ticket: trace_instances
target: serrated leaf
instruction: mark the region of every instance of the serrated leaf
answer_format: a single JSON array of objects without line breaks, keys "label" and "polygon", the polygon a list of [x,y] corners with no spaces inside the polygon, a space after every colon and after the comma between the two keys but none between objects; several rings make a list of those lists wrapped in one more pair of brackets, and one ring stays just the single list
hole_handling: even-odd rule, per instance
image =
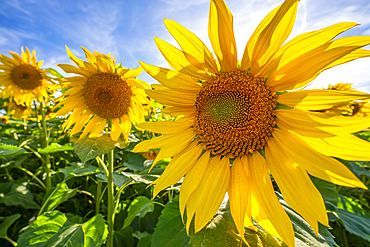
[{"label": "serrated leaf", "polygon": [[39,207],[33,199],[34,199],[32,193],[25,187],[27,186],[17,184],[13,182],[9,182],[11,183],[4,183],[0,184],[0,203],[3,203],[8,206],[18,206],[18,205],[22,206],[27,209],[39,209]]},{"label": "serrated leaf", "polygon": [[132,227],[128,226],[127,226],[118,231],[114,231],[113,240],[113,247],[119,247],[123,246],[128,247],[133,247],[135,243],[135,241],[133,237],[133,231]]},{"label": "serrated leaf", "polygon": [[182,222],[178,204],[179,198],[177,195],[173,200],[167,203],[162,211],[160,216],[156,227],[152,237],[152,247],[169,247],[173,246],[175,247],[188,246],[189,238],[186,233],[185,227]]},{"label": "serrated leaf", "polygon": [[16,146],[8,145],[0,143],[0,157],[6,157],[19,155],[23,154],[28,153],[27,151],[22,148]]},{"label": "serrated leaf", "polygon": [[96,167],[88,164],[76,163],[72,163],[71,166],[64,168],[58,170],[64,174],[64,179],[66,179],[68,177],[72,177],[85,176],[95,174],[100,172],[100,170]]},{"label": "serrated leaf", "polygon": [[154,206],[155,202],[151,200],[144,196],[140,196],[136,198],[135,198],[132,202],[128,209],[128,215],[126,219],[125,220],[123,228],[130,225],[136,216],[141,218],[144,217],[147,213],[155,211],[154,210]]},{"label": "serrated leaf", "polygon": [[62,183],[62,185],[58,188],[60,189],[54,188],[48,191],[46,195],[44,196],[42,204],[42,208],[39,214],[41,214],[45,212],[54,210],[57,206],[66,201],[70,198],[76,195],[78,188],[72,189],[68,189],[66,183]]},{"label": "serrated leaf", "polygon": [[[121,188],[122,185],[126,183],[130,180],[130,178],[122,174],[115,172],[113,172],[113,183],[119,188]],[[107,177],[105,173],[104,171],[104,173],[100,173],[96,175],[98,181],[101,182],[107,183]]]},{"label": "serrated leaf", "polygon": [[103,216],[99,214],[95,216],[88,221],[82,224],[73,224],[67,219],[66,215],[58,211],[52,211],[39,216],[33,224],[21,234],[18,240],[18,246],[27,247],[31,246],[34,247],[61,247],[67,246],[80,247],[84,246],[89,247],[101,246],[107,235],[107,228]]},{"label": "serrated leaf", "polygon": [[79,140],[75,143],[74,149],[76,153],[79,157],[83,163],[85,163],[89,160],[93,159],[103,154],[105,154],[112,150],[117,144],[116,142],[112,141],[111,137],[107,134],[105,134],[101,136],[96,138],[90,138],[86,137]]},{"label": "serrated leaf", "polygon": [[15,221],[21,217],[21,214],[16,214],[6,217],[0,225],[0,238],[6,239],[8,240],[9,238],[7,234],[8,229]]},{"label": "serrated leaf", "polygon": [[42,154],[52,153],[64,151],[68,151],[73,150],[73,147],[69,144],[63,145],[63,146],[57,143],[51,143],[48,147],[41,149],[38,150],[39,153]]}]

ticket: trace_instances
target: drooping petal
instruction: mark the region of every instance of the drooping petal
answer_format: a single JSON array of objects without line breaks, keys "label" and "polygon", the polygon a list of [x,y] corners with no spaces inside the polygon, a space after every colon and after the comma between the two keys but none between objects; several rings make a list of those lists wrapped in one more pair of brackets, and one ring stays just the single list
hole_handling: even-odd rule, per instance
[{"label": "drooping petal", "polygon": [[332,137],[336,135],[340,135],[354,133],[366,129],[369,125],[369,121],[370,117],[355,118],[340,116],[330,113],[321,113],[309,112],[296,109],[285,110],[283,109],[277,109],[276,112],[277,120],[277,124],[280,128],[293,131],[301,135],[319,138]]},{"label": "drooping petal", "polygon": [[201,192],[199,201],[197,207],[195,217],[195,232],[199,231],[210,221],[217,211],[223,200],[230,181],[230,165],[229,158],[225,157],[220,160],[220,157],[215,157],[210,160],[208,168],[204,177],[201,183],[198,188]]},{"label": "drooping petal", "polygon": [[168,43],[158,38],[155,38],[155,42],[158,48],[161,52],[171,67],[180,72],[192,77],[201,79],[205,79],[205,80],[209,78],[205,71],[198,68],[188,60],[184,52],[180,50]]},{"label": "drooping petal", "polygon": [[73,73],[81,75],[86,77],[90,77],[91,75],[91,73],[90,73],[74,66],[66,64],[58,64],[56,65],[60,67],[67,73]]},{"label": "drooping petal", "polygon": [[312,90],[306,90],[294,91],[287,93],[281,94],[277,96],[277,101],[282,104],[288,105],[288,106],[303,110],[319,110],[331,108],[333,106],[338,103],[343,102],[354,100],[370,100],[370,94],[358,91],[351,91],[329,90],[314,89]]},{"label": "drooping petal", "polygon": [[276,71],[291,61],[306,53],[311,51],[329,42],[338,35],[343,32],[357,25],[356,23],[352,22],[346,22],[342,23],[339,23],[326,28],[315,31],[302,34],[294,38],[282,47],[275,53],[261,70],[261,75],[266,78],[269,78]]},{"label": "drooping petal", "polygon": [[70,58],[74,63],[80,67],[84,67],[84,61],[76,57],[70,50],[66,45],[66,47],[67,53]]},{"label": "drooping petal", "polygon": [[168,165],[162,175],[158,179],[153,182],[155,185],[153,193],[153,198],[162,190],[169,186],[174,184],[179,181],[182,177],[192,169],[195,163],[203,151],[202,147],[197,145],[199,141],[194,141],[188,145],[185,149],[175,156]]},{"label": "drooping petal", "polygon": [[188,200],[190,196],[197,188],[203,179],[204,176],[207,170],[209,161],[210,159],[210,153],[211,152],[207,151],[198,159],[193,167],[186,175],[182,183],[181,188],[179,199],[179,204],[180,212],[183,218],[183,216],[185,208],[185,206],[188,202]]},{"label": "drooping petal", "polygon": [[163,68],[147,64],[139,61],[144,70],[151,76],[163,85],[169,88],[179,90],[187,90],[194,91],[192,90],[199,91],[202,87],[199,85],[192,79],[190,77],[178,72],[178,71]]},{"label": "drooping petal", "polygon": [[[283,4],[271,12],[261,23],[254,33],[251,38],[248,42],[244,56],[250,56],[251,66],[251,74],[258,74],[261,68],[266,62],[280,47],[284,43],[286,39],[290,34],[292,30],[294,24],[299,0],[286,0]],[[246,66],[244,61],[243,66]],[[243,67],[243,69],[249,69],[244,67]]]},{"label": "drooping petal", "polygon": [[265,160],[259,152],[255,151],[252,158],[249,158],[249,163],[251,174],[252,194],[251,199],[252,215],[256,220],[264,229],[277,237],[282,239],[288,246],[294,246],[294,232],[291,221],[279,202],[275,194]]},{"label": "drooping petal", "polygon": [[233,163],[231,169],[231,175],[228,190],[229,199],[230,203],[230,210],[234,220],[237,229],[243,240],[246,242],[244,235],[244,219],[246,215],[246,211],[247,205],[250,201],[250,186],[251,188],[250,179],[246,175],[242,162],[240,158],[236,158]]},{"label": "drooping petal", "polygon": [[124,70],[121,72],[121,76],[123,76],[125,78],[129,78],[138,77],[143,70],[143,68],[141,67],[139,67],[135,69],[130,69]]},{"label": "drooping petal", "polygon": [[289,154],[285,154],[279,147],[274,138],[271,138],[268,143],[265,150],[267,164],[270,171],[277,183],[284,197],[284,200],[308,222],[317,234],[319,229],[317,222],[318,221],[327,226],[329,225],[324,202],[320,193],[313,184],[306,171],[293,161],[289,159]]},{"label": "drooping petal", "polygon": [[277,143],[282,151],[290,155],[291,159],[298,164],[312,175],[319,178],[330,182],[339,185],[349,187],[357,187],[367,189],[367,188],[345,165],[334,159],[321,154],[313,149],[301,139],[294,134],[287,131],[282,130],[278,129],[274,129],[273,135]]},{"label": "drooping petal", "polygon": [[233,17],[230,11],[226,5],[223,0],[211,0],[209,20],[208,33],[213,49],[216,55],[221,67],[223,71],[228,71],[237,68],[237,50],[233,28]]},{"label": "drooping petal", "polygon": [[164,21],[167,28],[170,33],[174,37],[185,53],[185,55],[189,61],[193,64],[199,63],[210,73],[218,73],[217,65],[212,55],[212,54],[202,41],[194,34],[184,27],[177,23],[171,20],[165,19]]},{"label": "drooping petal", "polygon": [[345,134],[345,135],[323,138],[313,138],[299,135],[299,137],[305,141],[309,146],[317,151],[323,155],[335,157],[347,160],[366,161],[370,161],[370,142],[361,139],[351,134]]}]

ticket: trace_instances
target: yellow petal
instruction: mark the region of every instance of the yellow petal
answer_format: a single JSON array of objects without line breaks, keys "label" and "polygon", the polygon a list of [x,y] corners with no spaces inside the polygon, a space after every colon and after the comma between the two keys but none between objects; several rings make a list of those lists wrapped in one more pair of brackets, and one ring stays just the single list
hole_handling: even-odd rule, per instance
[{"label": "yellow petal", "polygon": [[204,70],[201,70],[192,64],[187,58],[184,52],[180,50],[168,43],[158,38],[155,38],[155,42],[158,48],[161,52],[171,67],[180,72],[192,77],[196,78],[205,79],[205,80],[209,78],[209,77]]},{"label": "yellow petal", "polygon": [[[204,176],[207,170],[209,161],[210,159],[210,153],[211,152],[207,151],[197,160],[194,166],[186,175],[182,183],[180,193],[179,200],[179,204],[180,212],[183,218],[185,207],[187,203],[190,196],[197,188],[203,179]],[[191,219],[187,219],[190,220],[191,222]]]},{"label": "yellow petal", "polygon": [[267,164],[270,171],[278,185],[288,205],[301,215],[311,226],[317,234],[319,229],[317,223],[318,221],[327,226],[329,225],[324,202],[320,193],[313,184],[310,178],[305,170],[289,158],[289,154],[285,154],[279,147],[274,138],[271,138],[268,143],[265,150]]},{"label": "yellow petal", "polygon": [[366,161],[370,161],[370,142],[361,139],[351,134],[343,135],[325,138],[314,138],[298,135],[302,139],[312,148],[324,155],[329,156],[335,157],[347,160]]},{"label": "yellow petal", "polygon": [[322,71],[337,60],[366,45],[370,44],[370,36],[353,36],[351,37],[347,37],[329,42],[290,61],[273,73],[266,83],[276,91],[290,90],[305,86],[309,82],[316,78]]},{"label": "yellow petal", "polygon": [[229,185],[230,177],[230,165],[229,158],[225,157],[220,160],[220,157],[216,156],[210,160],[209,166],[203,179],[199,187],[201,192],[200,197],[196,211],[195,218],[195,233],[201,230],[212,218],[215,214],[219,208],[225,196],[226,191]]},{"label": "yellow petal", "polygon": [[236,158],[233,163],[231,169],[231,175],[228,190],[229,199],[230,203],[230,210],[234,220],[236,226],[239,233],[244,241],[246,242],[244,235],[244,220],[246,213],[246,209],[247,205],[250,201],[250,189],[251,185],[250,182],[250,178],[247,178],[242,162],[240,158]]},{"label": "yellow petal", "polygon": [[87,49],[83,47],[80,47],[84,50],[85,54],[85,55],[87,59],[90,63],[95,64],[96,58],[94,54],[92,53]]},{"label": "yellow petal", "polygon": [[145,91],[148,95],[150,97],[154,99],[158,102],[162,104],[167,106],[168,105],[172,106],[176,105],[183,106],[194,106],[194,105],[196,101],[197,94],[193,93],[170,89],[162,90],[157,89],[155,90],[145,90]]},{"label": "yellow petal", "polygon": [[178,71],[163,68],[147,64],[139,61],[144,70],[151,76],[159,82],[164,86],[165,86],[172,89],[183,90],[188,90],[193,91],[191,90],[199,91],[202,87],[199,85],[192,79],[188,76],[178,72]]},{"label": "yellow petal", "polygon": [[286,0],[281,6],[272,11],[272,13],[265,18],[267,19],[262,21],[262,22],[247,44],[248,54],[250,54],[251,66],[251,73],[256,74],[260,71],[260,69],[266,62],[280,47],[285,41],[291,32],[294,24],[298,5],[298,0]]},{"label": "yellow petal", "polygon": [[95,117],[91,118],[87,125],[85,127],[83,131],[83,132],[79,138],[80,139],[81,139],[87,136],[87,134],[88,134],[95,128],[97,124],[101,122],[101,118],[97,116],[93,116]]},{"label": "yellow petal", "polygon": [[195,113],[195,107],[193,106],[186,106],[182,107],[176,106],[174,107],[167,107],[163,109],[161,109],[162,112],[171,116],[178,116],[182,115],[187,116],[193,116]]},{"label": "yellow petal", "polygon": [[76,57],[70,50],[66,45],[66,47],[67,53],[70,58],[74,63],[80,67],[84,67],[84,61]]},{"label": "yellow petal", "polygon": [[277,120],[277,124],[280,128],[293,131],[301,135],[312,137],[320,138],[325,137],[332,137],[338,135],[348,134],[360,131],[366,129],[369,125],[370,117],[355,118],[340,116],[330,113],[321,113],[309,112],[296,109],[286,110],[282,109],[278,109],[276,112]]},{"label": "yellow petal", "polygon": [[111,137],[113,141],[117,141],[121,133],[121,129],[119,124],[119,120],[118,118],[115,118],[111,119],[112,123],[111,133]]},{"label": "yellow petal", "polygon": [[180,180],[186,173],[190,171],[201,154],[203,150],[202,146],[197,146],[198,141],[194,141],[185,149],[175,156],[168,165],[162,175],[158,179],[153,182],[155,185],[153,193],[153,198],[162,190],[169,186],[174,184]]},{"label": "yellow petal", "polygon": [[194,139],[195,135],[194,131],[192,128],[187,130],[180,134],[176,134],[174,135],[178,138],[173,138],[173,141],[167,143],[161,147],[161,149],[153,163],[149,171],[161,160],[165,158],[168,158],[176,155],[186,148],[190,142]]},{"label": "yellow petal", "polygon": [[343,102],[354,100],[370,100],[370,94],[364,93],[365,92],[352,91],[328,90],[315,89],[311,90],[306,90],[294,91],[287,93],[281,94],[277,96],[277,101],[282,104],[299,109],[304,110],[318,110],[331,108],[333,106],[338,103]]},{"label": "yellow petal", "polygon": [[199,69],[206,68],[207,72],[214,73],[218,73],[217,65],[213,57],[211,52],[209,50],[199,38],[187,29],[179,24],[171,20],[165,19],[164,21],[167,28],[170,33],[174,37],[185,53],[185,55],[189,61],[193,64],[199,63],[203,66]]},{"label": "yellow petal", "polygon": [[332,158],[323,155],[313,149],[301,139],[297,136],[287,131],[276,129],[273,130],[273,135],[277,143],[283,152],[289,155],[292,160],[301,166],[311,174],[311,175],[338,185],[349,187],[357,187],[367,189],[367,187],[344,165],[338,161]]},{"label": "yellow petal", "polygon": [[124,70],[121,72],[121,76],[124,76],[122,77],[127,78],[138,77],[143,70],[143,68],[141,67],[139,67],[135,69],[130,69]]},{"label": "yellow petal", "polygon": [[91,132],[90,131],[89,137],[94,137],[98,135],[103,131],[106,126],[106,119],[102,118],[101,121],[99,121]]},{"label": "yellow petal", "polygon": [[80,117],[78,121],[79,122],[75,121],[76,122],[69,135],[73,135],[77,133],[82,130],[82,129],[85,125],[90,119],[93,115],[90,111],[85,111]]},{"label": "yellow petal", "polygon": [[126,81],[128,85],[138,87],[136,88],[147,89],[151,87],[147,84],[147,83],[142,80],[138,79],[129,78],[129,79],[124,80]]},{"label": "yellow petal", "polygon": [[[249,158],[249,162],[251,174],[252,194],[252,215],[261,226],[266,230],[277,237],[281,238],[288,246],[294,246],[294,232],[291,221],[279,202],[275,194],[273,186],[267,168],[266,161],[259,152],[255,151],[252,158]],[[257,208],[253,202],[253,197],[257,203],[256,204]]]},{"label": "yellow petal", "polygon": [[223,71],[228,71],[237,68],[237,51],[234,33],[233,28],[233,17],[230,11],[226,5],[223,0],[211,0],[210,9],[209,19],[208,34],[214,51],[216,55],[221,67]]},{"label": "yellow petal", "polygon": [[294,38],[278,50],[271,58],[266,65],[262,68],[261,73],[265,78],[269,78],[276,71],[291,61],[308,52],[309,52],[330,41],[338,35],[343,32],[357,25],[356,23],[352,22],[345,22],[343,23],[339,23],[326,28],[315,31],[302,34]]},{"label": "yellow petal", "polygon": [[74,66],[66,64],[58,64],[56,65],[60,67],[67,73],[73,73],[81,75],[86,77],[90,77],[91,75],[92,74],[86,71],[84,71]]},{"label": "yellow petal", "polygon": [[149,122],[143,123],[138,125],[139,128],[147,130],[152,132],[166,134],[171,134],[180,133],[186,130],[192,126],[193,124],[193,119],[191,118],[182,118],[175,122],[173,121],[165,121]]}]

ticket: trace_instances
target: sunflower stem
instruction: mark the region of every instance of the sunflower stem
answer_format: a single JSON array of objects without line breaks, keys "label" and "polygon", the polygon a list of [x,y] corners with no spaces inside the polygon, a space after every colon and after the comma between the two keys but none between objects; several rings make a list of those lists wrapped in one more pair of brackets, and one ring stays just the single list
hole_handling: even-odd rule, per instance
[{"label": "sunflower stem", "polygon": [[[97,181],[97,191],[96,198],[95,213],[96,215],[99,214],[100,210],[100,201],[102,185],[102,182]],[[103,167],[100,164],[100,160],[99,162],[96,158],[99,167]],[[104,157],[103,155],[102,158]]]},{"label": "sunflower stem", "polygon": [[[43,133],[42,136],[42,147],[44,148],[48,147],[49,142],[48,137],[46,126],[45,111],[43,107],[43,103],[41,101],[40,104],[40,109],[42,116],[42,123],[41,121]],[[46,174],[46,181],[47,191],[48,191],[52,188],[51,179],[51,175],[50,170],[51,166],[50,159],[50,154],[43,154],[45,162],[44,170]]]},{"label": "sunflower stem", "polygon": [[107,176],[108,196],[108,218],[107,216],[108,222],[108,232],[107,247],[113,247],[113,243],[114,223],[114,185],[113,181],[114,163],[114,149],[112,149],[108,154],[108,171]]}]

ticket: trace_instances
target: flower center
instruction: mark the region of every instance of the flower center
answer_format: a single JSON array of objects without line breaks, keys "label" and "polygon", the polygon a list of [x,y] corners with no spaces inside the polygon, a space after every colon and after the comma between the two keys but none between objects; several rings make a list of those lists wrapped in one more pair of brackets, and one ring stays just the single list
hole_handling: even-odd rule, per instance
[{"label": "flower center", "polygon": [[196,111],[194,128],[196,135],[205,145],[205,150],[210,150],[213,155],[224,155],[230,157],[239,157],[263,148],[271,134],[272,129],[276,122],[274,117],[275,115],[276,97],[269,86],[266,86],[264,78],[252,76],[248,71],[237,69],[236,70],[227,72],[220,72],[213,77],[203,83],[203,88],[199,93],[195,105]]},{"label": "flower center", "polygon": [[22,89],[29,90],[35,89],[41,85],[42,85],[42,81],[43,79],[41,75],[37,69],[31,65],[27,64],[20,64],[12,69],[10,75],[12,82]]},{"label": "flower center", "polygon": [[107,73],[96,73],[88,79],[85,85],[84,91],[84,95],[85,101],[90,110],[94,113],[100,117],[107,119],[112,119],[121,117],[125,115],[128,111],[131,101],[132,90],[125,81],[123,81],[119,75]]}]

